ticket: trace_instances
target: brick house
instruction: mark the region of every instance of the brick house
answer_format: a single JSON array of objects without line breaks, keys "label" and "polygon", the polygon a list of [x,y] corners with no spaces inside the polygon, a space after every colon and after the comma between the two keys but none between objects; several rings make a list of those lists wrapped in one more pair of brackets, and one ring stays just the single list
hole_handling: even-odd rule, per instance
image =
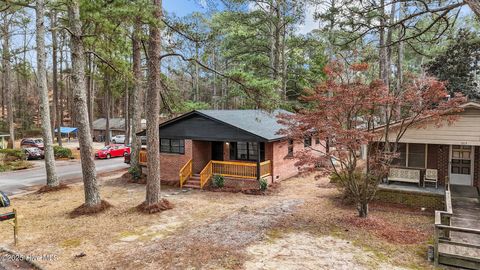
[{"label": "brick house", "polygon": [[[283,180],[297,175],[299,171],[295,163],[294,152],[306,148],[322,148],[319,139],[310,137],[302,141],[292,141],[277,132],[283,127],[277,122],[279,113],[288,113],[287,111],[277,110],[271,113],[259,110],[195,110],[160,124],[159,128],[160,138],[160,164],[162,181],[179,183],[188,187],[202,187],[216,174],[222,175],[226,178],[225,186],[248,187],[253,186],[258,187],[258,180],[263,177],[270,183]],[[146,151],[140,154],[140,164],[146,165]],[[137,135],[146,135],[145,130]]]},{"label": "brick house", "polygon": [[[418,175],[418,185],[422,187],[426,170],[431,169],[436,172],[439,186],[444,188],[447,178],[451,185],[466,186],[480,188],[480,103],[470,102],[462,105],[464,111],[455,113],[458,118],[451,124],[444,124],[439,127],[427,118],[423,120],[422,127],[417,128],[412,127],[407,130],[399,142],[399,157],[393,162],[392,167],[399,168],[406,174],[410,171],[418,171],[420,172],[412,175]],[[390,140],[393,141],[396,134],[390,134]],[[379,134],[383,132],[380,127]],[[396,126],[392,124],[392,129]]]}]

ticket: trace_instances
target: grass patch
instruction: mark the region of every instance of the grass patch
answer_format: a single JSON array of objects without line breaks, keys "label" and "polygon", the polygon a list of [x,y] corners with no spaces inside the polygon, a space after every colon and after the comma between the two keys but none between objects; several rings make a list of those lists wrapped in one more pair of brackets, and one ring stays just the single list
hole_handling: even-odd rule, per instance
[{"label": "grass patch", "polygon": [[33,167],[33,166],[30,162],[23,160],[18,160],[16,161],[1,162],[0,165],[0,172],[4,172],[11,171],[27,169]]},{"label": "grass patch", "polygon": [[74,239],[67,239],[62,242],[61,245],[64,248],[73,248],[77,247],[81,245],[81,240],[76,238],[72,238]]}]

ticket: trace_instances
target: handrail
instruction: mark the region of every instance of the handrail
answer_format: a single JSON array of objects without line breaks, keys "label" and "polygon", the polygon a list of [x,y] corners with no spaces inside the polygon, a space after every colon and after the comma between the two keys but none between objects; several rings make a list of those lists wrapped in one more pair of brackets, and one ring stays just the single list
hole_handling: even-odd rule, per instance
[{"label": "handrail", "polygon": [[450,236],[451,231],[471,234],[480,235],[480,230],[476,229],[453,226],[451,224],[451,217],[453,216],[453,212],[451,195],[450,184],[449,180],[447,175],[445,183],[446,188],[445,193],[445,211],[435,211],[434,239],[434,262],[435,266],[439,266],[439,258],[440,254],[439,249],[439,243],[443,243],[456,246],[468,246],[468,247],[480,249],[480,245],[460,242],[451,241]]},{"label": "handrail", "polygon": [[189,159],[186,164],[180,169],[179,174],[179,176],[180,186],[181,188],[188,178],[192,176],[192,159]]},{"label": "handrail", "polygon": [[[213,174],[216,174],[229,177],[237,178],[256,179],[257,177],[257,163],[253,162],[231,161],[220,161],[212,160],[212,170]],[[271,174],[271,161],[267,160],[260,163],[260,177],[264,177]]]},{"label": "handrail", "polygon": [[213,175],[212,170],[212,161],[209,161],[202,171],[200,173],[200,187],[203,188],[203,187],[208,181],[212,176]]},{"label": "handrail", "polygon": [[271,175],[271,161],[269,160],[265,161],[260,163],[260,177],[262,178]]}]

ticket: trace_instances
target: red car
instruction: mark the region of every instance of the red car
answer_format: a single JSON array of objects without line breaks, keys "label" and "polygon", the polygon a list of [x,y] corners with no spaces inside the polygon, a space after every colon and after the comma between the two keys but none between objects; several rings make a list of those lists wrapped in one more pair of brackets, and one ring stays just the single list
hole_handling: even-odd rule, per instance
[{"label": "red car", "polygon": [[127,146],[116,144],[112,144],[114,145],[108,145],[97,151],[96,155],[95,153],[95,158],[102,159],[107,158],[105,159],[109,159],[113,157],[120,157],[125,156],[130,154],[130,147],[125,147]]}]

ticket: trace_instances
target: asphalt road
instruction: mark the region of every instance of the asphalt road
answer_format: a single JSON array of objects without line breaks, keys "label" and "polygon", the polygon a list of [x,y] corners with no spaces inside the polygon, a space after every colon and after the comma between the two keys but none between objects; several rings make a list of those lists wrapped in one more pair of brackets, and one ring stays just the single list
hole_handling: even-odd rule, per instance
[{"label": "asphalt road", "polygon": [[[10,172],[6,172],[0,173],[0,190],[9,195],[16,194],[24,192],[33,186],[42,185],[46,183],[46,174],[43,160],[39,160],[37,161],[32,161],[35,165],[34,167],[29,169]],[[71,160],[67,161],[56,161],[57,173],[61,181],[72,182],[81,181],[81,175],[82,177],[80,160]],[[114,158],[107,160],[95,160],[97,173],[102,173],[128,168],[128,165],[123,162],[123,158]]]}]

